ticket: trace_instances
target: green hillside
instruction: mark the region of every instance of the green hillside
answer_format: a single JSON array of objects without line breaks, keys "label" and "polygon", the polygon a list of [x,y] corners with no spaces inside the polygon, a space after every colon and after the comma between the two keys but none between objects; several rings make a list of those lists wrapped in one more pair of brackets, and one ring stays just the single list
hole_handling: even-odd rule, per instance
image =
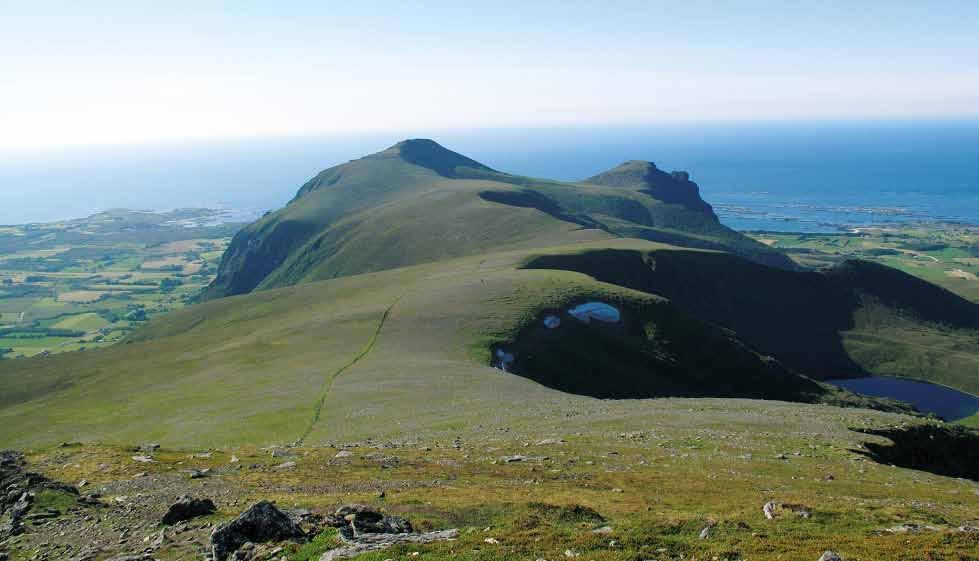
[{"label": "green hillside", "polygon": [[[621,274],[605,283],[579,272],[556,270],[562,258],[586,263],[595,255],[651,255],[664,266],[673,259],[695,280],[699,269],[714,267],[726,254],[685,250],[638,240],[610,240],[555,248],[497,253],[295,286],[210,301],[154,320],[123,344],[102,350],[36,359],[0,362],[0,443],[22,445],[75,440],[121,442],[152,438],[184,445],[207,445],[289,443],[305,436],[307,443],[398,433],[405,430],[450,431],[476,422],[490,411],[516,420],[547,404],[571,404],[596,397],[744,397],[894,408],[820,385],[758,352],[737,330],[703,318],[681,298],[670,301],[631,286],[628,267],[615,265]],[[579,324],[565,314],[563,328],[534,343],[543,316],[592,299],[613,304],[625,315],[620,325]],[[510,374],[491,367],[491,351],[501,346],[531,360]],[[770,269],[736,259],[732,264],[764,271]],[[551,261],[550,269],[530,268]],[[776,271],[775,275],[810,275]],[[931,344],[948,343],[948,336]]]},{"label": "green hillside", "polygon": [[[155,317],[115,346],[0,362],[0,448],[24,449],[29,468],[61,482],[77,482],[83,502],[60,485],[38,488],[22,534],[10,537],[14,514],[0,513],[0,551],[13,561],[47,558],[102,560],[145,557],[169,561],[205,558],[214,529],[260,499],[275,501],[309,527],[309,543],[258,543],[253,559],[316,560],[337,539],[331,516],[342,503],[359,502],[409,519],[421,531],[460,528],[459,540],[395,546],[357,559],[446,559],[745,560],[816,559],[829,548],[851,559],[905,559],[910,551],[930,559],[974,560],[979,493],[973,431],[917,415],[905,403],[859,396],[819,381],[837,376],[896,375],[924,378],[972,392],[979,391],[979,317],[976,304],[887,266],[849,259],[823,271],[803,271],[774,250],[723,227],[685,173],[664,173],[648,162],[630,162],[578,184],[508,176],[426,141],[410,141],[322,173],[302,188],[291,204],[245,228],[232,242],[204,301]],[[213,499],[217,511],[172,527],[160,526],[162,514],[183,494]]]},{"label": "green hillside", "polygon": [[[491,411],[517,414],[505,404],[575,403],[594,398],[718,397],[767,399],[906,410],[903,404],[859,397],[816,381],[840,377],[894,374],[934,380],[967,391],[978,391],[977,305],[911,276],[879,265],[853,261],[816,273],[785,265],[785,256],[722,226],[684,172],[664,173],[648,162],[629,162],[581,183],[564,183],[505,175],[428,141],[414,140],[328,170],[304,185],[290,205],[253,223],[233,239],[204,303],[155,319],[117,346],[58,357],[0,362],[0,442],[22,446],[70,440],[119,442],[155,438],[185,445],[315,443],[337,438],[466,426]],[[572,307],[589,302],[612,306],[620,316],[613,324],[572,318]],[[223,292],[250,292],[236,296],[217,299]],[[560,319],[560,326],[544,325],[547,317]],[[683,247],[648,240],[666,239]],[[513,356],[505,365],[499,352]]]},{"label": "green hillside", "polygon": [[784,268],[796,267],[786,256],[721,225],[709,205],[700,199],[697,186],[682,171],[667,175],[648,162],[630,162],[578,184],[516,176],[499,172],[427,140],[406,140],[383,151],[323,171],[299,189],[295,198],[287,206],[246,227],[235,237],[220,266],[218,277],[206,292],[206,299],[386,269],[499,250],[536,247],[586,240],[631,237],[695,247],[730,250],[756,261]]}]

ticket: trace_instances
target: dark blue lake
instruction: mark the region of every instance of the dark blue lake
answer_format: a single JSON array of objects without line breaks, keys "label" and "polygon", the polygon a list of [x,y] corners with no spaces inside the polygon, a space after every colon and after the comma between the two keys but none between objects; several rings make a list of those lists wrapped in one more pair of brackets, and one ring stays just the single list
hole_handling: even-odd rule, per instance
[{"label": "dark blue lake", "polygon": [[910,403],[922,412],[931,413],[950,421],[966,418],[979,412],[979,397],[940,385],[906,379],[886,377],[827,380],[827,382],[854,392],[870,396],[892,398]]}]

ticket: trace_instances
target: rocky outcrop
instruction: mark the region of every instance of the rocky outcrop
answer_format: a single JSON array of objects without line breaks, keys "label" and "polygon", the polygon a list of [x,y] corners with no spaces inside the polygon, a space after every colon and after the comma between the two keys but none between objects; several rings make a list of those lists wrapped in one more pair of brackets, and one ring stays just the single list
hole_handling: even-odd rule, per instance
[{"label": "rocky outcrop", "polygon": [[7,521],[0,525],[0,539],[21,533],[23,529],[23,521],[34,501],[35,494],[42,489],[51,489],[78,496],[77,488],[51,480],[40,474],[28,471],[22,454],[12,450],[0,451],[0,516],[7,516]]},{"label": "rocky outcrop", "polygon": [[233,520],[217,527],[211,535],[212,556],[215,561],[226,561],[234,552],[247,543],[262,543],[276,541],[291,541],[302,542],[306,541],[306,535],[298,525],[286,514],[269,501],[260,501]]}]

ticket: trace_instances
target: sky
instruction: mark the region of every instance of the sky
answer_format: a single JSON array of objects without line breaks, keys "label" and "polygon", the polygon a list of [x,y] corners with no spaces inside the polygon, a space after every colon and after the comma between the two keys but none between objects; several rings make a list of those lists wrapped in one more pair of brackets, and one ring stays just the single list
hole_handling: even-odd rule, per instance
[{"label": "sky", "polygon": [[975,118],[979,112],[979,1],[741,1],[737,2],[615,1],[372,2],[368,1],[88,1],[0,0],[0,150],[279,136],[441,128],[452,129],[548,125],[844,119]]}]

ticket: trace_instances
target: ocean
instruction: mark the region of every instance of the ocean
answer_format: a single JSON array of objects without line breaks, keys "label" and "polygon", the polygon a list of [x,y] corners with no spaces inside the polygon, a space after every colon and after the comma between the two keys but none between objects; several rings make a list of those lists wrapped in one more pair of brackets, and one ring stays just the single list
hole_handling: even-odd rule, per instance
[{"label": "ocean", "polygon": [[525,129],[457,130],[277,138],[124,147],[0,152],[0,224],[42,222],[82,216],[108,208],[163,210],[184,207],[227,208],[246,218],[284,205],[306,180],[322,169],[384,148],[404,138],[427,137],[504,172],[569,180],[585,178],[629,159],[651,160],[664,170],[688,170],[725,224],[737,229],[820,232],[908,221],[955,221],[979,225],[979,121],[899,122],[860,122],[549,127]]}]

